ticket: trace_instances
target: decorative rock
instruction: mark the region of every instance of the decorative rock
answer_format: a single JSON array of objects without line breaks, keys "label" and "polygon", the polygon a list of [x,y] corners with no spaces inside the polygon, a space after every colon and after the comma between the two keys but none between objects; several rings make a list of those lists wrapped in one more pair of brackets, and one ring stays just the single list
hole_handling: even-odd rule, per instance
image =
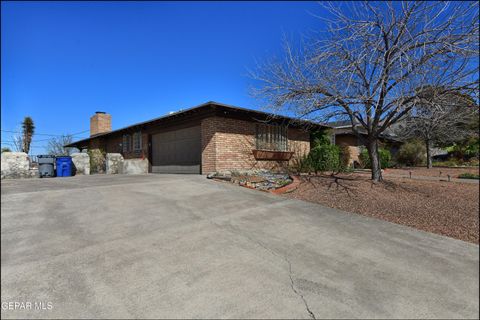
[{"label": "decorative rock", "polygon": [[30,178],[34,178],[39,177],[39,171],[38,167],[36,168],[30,168],[29,170],[28,177]]},{"label": "decorative rock", "polygon": [[229,170],[224,170],[216,172],[217,175],[222,176],[231,176],[232,174],[233,173]]},{"label": "decorative rock", "polygon": [[216,173],[214,172],[212,173],[207,174],[207,179],[214,179],[212,178],[216,177]]},{"label": "decorative rock", "polygon": [[72,161],[74,166],[75,174],[78,175],[90,175],[90,158],[88,154],[86,153],[73,153],[72,155],[71,153]]},{"label": "decorative rock", "polygon": [[106,174],[116,174],[123,173],[124,158],[123,157],[120,153],[107,153],[106,156]]},{"label": "decorative rock", "polygon": [[228,180],[232,183],[249,188],[253,188],[264,191],[269,191],[284,187],[292,182],[292,178],[286,173],[273,173],[264,169],[257,170],[243,170],[223,171],[212,173],[206,177],[210,179],[214,178],[215,179]]},{"label": "decorative rock", "polygon": [[1,179],[8,178],[29,178],[36,175],[29,170],[30,164],[29,158],[26,153],[22,152],[1,152]]},{"label": "decorative rock", "polygon": [[123,166],[121,172],[118,173],[129,174],[143,174],[148,173],[148,160],[146,159],[125,159],[123,162]]}]

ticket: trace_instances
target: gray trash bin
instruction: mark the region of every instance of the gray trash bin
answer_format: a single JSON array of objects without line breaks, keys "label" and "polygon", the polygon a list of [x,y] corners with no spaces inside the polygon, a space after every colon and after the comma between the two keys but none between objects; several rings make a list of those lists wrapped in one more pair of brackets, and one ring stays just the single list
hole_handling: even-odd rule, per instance
[{"label": "gray trash bin", "polygon": [[38,156],[39,174],[40,178],[47,177],[54,177],[55,175],[54,165],[55,163],[55,156],[47,155],[40,155]]}]

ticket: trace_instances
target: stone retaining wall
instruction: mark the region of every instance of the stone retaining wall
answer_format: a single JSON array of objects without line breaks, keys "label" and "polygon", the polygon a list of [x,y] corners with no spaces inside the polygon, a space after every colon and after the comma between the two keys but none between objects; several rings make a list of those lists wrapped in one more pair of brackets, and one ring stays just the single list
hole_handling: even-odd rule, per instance
[{"label": "stone retaining wall", "polygon": [[86,153],[73,153],[71,155],[74,168],[75,175],[89,175],[90,173],[90,158],[88,154]]},{"label": "stone retaining wall", "polygon": [[34,177],[38,175],[38,170],[30,170],[30,162],[28,157],[26,153],[22,152],[2,152],[1,155],[1,179],[8,178],[30,178]]},{"label": "stone retaining wall", "polygon": [[125,159],[123,163],[122,173],[125,174],[141,174],[148,173],[148,160],[146,159]]},{"label": "stone retaining wall", "polygon": [[123,168],[124,160],[123,156],[119,153],[107,153],[106,156],[106,174],[118,174],[123,172]]}]

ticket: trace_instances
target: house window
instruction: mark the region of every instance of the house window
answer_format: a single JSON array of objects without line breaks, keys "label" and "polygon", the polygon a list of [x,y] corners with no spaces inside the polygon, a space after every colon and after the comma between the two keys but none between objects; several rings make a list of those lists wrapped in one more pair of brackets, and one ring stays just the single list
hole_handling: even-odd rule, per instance
[{"label": "house window", "polygon": [[141,151],[142,149],[142,136],[140,131],[133,133],[133,135],[129,134],[125,134],[123,135],[122,144],[122,150],[124,153],[128,152],[137,151]]},{"label": "house window", "polygon": [[139,132],[135,132],[133,135],[133,150],[136,151],[141,151],[142,149],[142,136],[140,130]]},{"label": "house window", "polygon": [[122,149],[124,153],[127,152],[131,151],[131,136],[128,134],[124,134],[123,137],[122,145]]},{"label": "house window", "polygon": [[283,151],[287,151],[288,149],[287,128],[284,126],[274,125],[258,124],[256,128],[256,149],[260,150]]}]

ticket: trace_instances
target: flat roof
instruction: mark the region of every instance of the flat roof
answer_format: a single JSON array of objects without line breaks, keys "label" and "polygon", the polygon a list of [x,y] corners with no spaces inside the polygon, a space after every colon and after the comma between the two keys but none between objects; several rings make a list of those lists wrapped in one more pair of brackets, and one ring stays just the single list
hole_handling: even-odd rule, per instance
[{"label": "flat roof", "polygon": [[172,119],[176,117],[193,113],[211,108],[213,110],[238,111],[267,118],[282,120],[286,120],[290,124],[317,127],[330,127],[330,126],[306,120],[284,116],[266,112],[244,108],[212,101],[204,103],[187,109],[185,109],[149,120],[137,123],[131,125],[107,132],[97,134],[81,140],[76,141],[64,146],[65,147],[76,147],[81,144],[85,144],[92,139],[106,136],[137,127],[146,125],[163,120]]}]

